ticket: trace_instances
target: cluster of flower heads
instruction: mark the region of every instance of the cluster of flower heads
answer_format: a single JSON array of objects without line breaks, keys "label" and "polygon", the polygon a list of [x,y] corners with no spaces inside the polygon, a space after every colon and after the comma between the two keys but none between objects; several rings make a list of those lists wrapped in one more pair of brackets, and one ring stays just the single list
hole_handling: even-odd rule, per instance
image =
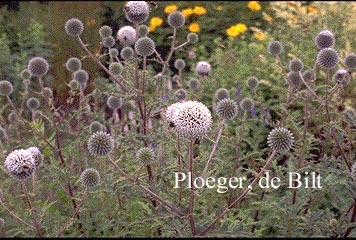
[{"label": "cluster of flower heads", "polygon": [[19,180],[23,180],[27,178],[31,177],[35,170],[40,164],[43,160],[43,156],[39,149],[36,147],[31,147],[27,149],[20,149],[12,151],[6,158],[5,161],[5,167],[9,175],[13,178]]},{"label": "cluster of flower heads", "polygon": [[210,110],[203,104],[199,102],[195,101],[187,101],[173,104],[168,107],[166,111],[166,119],[175,129],[178,135],[191,140],[204,136],[210,129],[212,122],[212,118]]}]

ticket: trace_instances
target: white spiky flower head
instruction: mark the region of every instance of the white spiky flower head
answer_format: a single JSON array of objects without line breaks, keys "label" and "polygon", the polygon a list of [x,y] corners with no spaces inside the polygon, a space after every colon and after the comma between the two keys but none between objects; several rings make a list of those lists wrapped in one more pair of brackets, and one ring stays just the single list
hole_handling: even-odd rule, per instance
[{"label": "white spiky flower head", "polygon": [[43,161],[44,157],[40,150],[36,147],[33,146],[26,149],[26,150],[32,153],[34,160],[36,168],[37,167],[39,166],[42,161]]},{"label": "white spiky flower head", "polygon": [[129,26],[125,26],[121,28],[120,28],[118,32],[117,33],[117,38],[121,44],[125,46],[129,46],[134,44],[136,40],[136,31],[133,27]]},{"label": "white spiky flower head", "polygon": [[5,161],[5,167],[10,176],[15,179],[19,180],[23,180],[32,176],[32,175],[35,170],[36,166],[35,161],[33,155],[30,151],[22,149],[12,151],[6,158]]}]

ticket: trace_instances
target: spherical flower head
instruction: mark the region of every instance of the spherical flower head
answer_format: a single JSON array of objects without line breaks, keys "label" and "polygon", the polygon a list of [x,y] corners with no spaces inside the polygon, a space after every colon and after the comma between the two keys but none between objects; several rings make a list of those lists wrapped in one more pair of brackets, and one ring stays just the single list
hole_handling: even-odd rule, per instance
[{"label": "spherical flower head", "polygon": [[102,26],[99,30],[99,34],[101,38],[107,38],[111,36],[112,36],[112,34],[113,32],[111,27],[106,25]]},{"label": "spherical flower head", "polygon": [[123,103],[121,98],[116,96],[109,96],[109,98],[107,100],[107,105],[110,109],[115,110],[116,110],[122,107]]},{"label": "spherical flower head", "polygon": [[253,90],[257,88],[259,84],[259,81],[257,77],[252,76],[248,78],[247,81],[247,88]]},{"label": "spherical flower head", "polygon": [[114,140],[111,136],[111,135],[105,132],[101,131],[99,132],[93,133],[88,141],[87,145],[89,153],[93,156],[101,157],[106,156],[109,152],[113,150],[114,146]]},{"label": "spherical flower head", "polygon": [[44,157],[40,150],[36,147],[33,146],[26,149],[26,150],[30,152],[32,154],[34,161],[36,167],[38,167],[44,159]]},{"label": "spherical flower head", "polygon": [[352,69],[356,67],[356,54],[352,54],[354,53],[347,55],[344,60],[345,65],[350,69]]},{"label": "spherical flower head", "polygon": [[176,59],[174,65],[177,70],[183,70],[185,68],[186,64],[184,60],[182,59]]},{"label": "spherical flower head", "polygon": [[22,70],[20,74],[20,76],[23,80],[27,80],[31,78],[31,76],[32,76],[30,71],[26,68],[27,69]]},{"label": "spherical flower head", "polygon": [[318,53],[317,60],[318,65],[323,68],[327,70],[328,70],[337,66],[339,61],[339,56],[337,52],[334,49],[330,48],[324,48]]},{"label": "spherical flower head", "polygon": [[147,37],[142,37],[137,40],[135,44],[135,52],[139,55],[145,57],[147,57],[153,54],[155,49],[155,44],[153,40],[151,38]]},{"label": "spherical flower head", "polygon": [[198,79],[194,78],[191,78],[188,83],[188,87],[193,90],[195,90],[199,89],[200,84]]},{"label": "spherical flower head", "polygon": [[268,48],[269,53],[275,56],[280,55],[282,53],[283,49],[283,48],[282,44],[278,41],[273,41],[269,43]]},{"label": "spherical flower head", "polygon": [[119,40],[120,44],[125,46],[129,46],[134,44],[136,40],[136,31],[133,27],[129,26],[125,26],[121,28],[120,28],[118,32],[117,33],[117,39]]},{"label": "spherical flower head", "polygon": [[310,70],[306,70],[305,72],[304,70],[302,77],[303,75],[303,79],[307,82],[314,82],[316,79],[316,75],[314,71]]},{"label": "spherical flower head", "polygon": [[81,60],[75,57],[72,57],[68,59],[66,63],[66,69],[71,72],[75,72],[81,69],[82,68],[82,64]]},{"label": "spherical flower head", "polygon": [[48,63],[44,58],[40,57],[35,57],[31,59],[28,64],[28,69],[33,76],[41,76],[45,75],[48,72],[49,68],[49,64]]},{"label": "spherical flower head", "polygon": [[277,127],[270,132],[267,139],[268,140],[268,144],[270,148],[278,153],[283,153],[289,151],[292,147],[294,142],[294,138],[292,133],[286,128],[282,127]]},{"label": "spherical flower head", "polygon": [[136,157],[137,161],[145,165],[147,165],[151,163],[155,160],[155,154],[152,149],[147,147],[142,147],[144,148],[139,149],[136,155]]},{"label": "spherical flower head", "polygon": [[348,71],[344,69],[340,69],[336,71],[332,78],[334,82],[341,85],[341,86],[345,86],[348,85],[351,79],[351,77]]},{"label": "spherical flower head", "polygon": [[113,59],[117,58],[119,56],[119,52],[118,49],[114,48],[110,48],[109,53],[110,58]]},{"label": "spherical flower head", "polygon": [[185,18],[183,14],[179,11],[175,11],[171,13],[168,16],[167,20],[169,25],[174,28],[180,28],[184,26],[185,22]]},{"label": "spherical flower head", "polygon": [[211,66],[208,62],[204,61],[199,61],[201,62],[198,62],[195,69],[197,73],[201,76],[205,76],[209,75],[211,70]]},{"label": "spherical flower head", "polygon": [[248,112],[252,110],[254,106],[254,103],[252,99],[250,98],[245,98],[241,100],[240,105],[240,106],[243,111]]},{"label": "spherical flower head", "polygon": [[216,107],[216,112],[220,118],[227,119],[233,119],[237,116],[238,112],[238,107],[235,101],[228,98],[225,98],[218,102],[217,106]]},{"label": "spherical flower head", "polygon": [[182,89],[178,89],[175,93],[175,95],[174,93],[175,97],[178,101],[182,101],[186,100],[187,94],[186,90],[185,90],[181,88]]},{"label": "spherical flower head", "polygon": [[15,111],[13,111],[9,113],[8,117],[8,121],[9,123],[13,123],[16,122],[18,116],[17,115]]},{"label": "spherical flower head", "polygon": [[119,62],[112,62],[109,66],[109,71],[114,75],[120,75],[122,73],[123,67]]},{"label": "spherical flower head", "polygon": [[112,36],[110,36],[106,38],[102,38],[102,45],[107,48],[110,48],[114,46],[116,42],[115,38]]},{"label": "spherical flower head", "polygon": [[80,85],[78,81],[74,79],[69,82],[69,87],[70,87],[72,91],[78,90]]},{"label": "spherical flower head", "polygon": [[187,42],[190,44],[196,44],[194,43],[198,42],[199,38],[198,34],[197,34],[193,32],[189,33],[188,32],[187,38]]},{"label": "spherical flower head", "polygon": [[138,28],[138,37],[143,37],[147,36],[149,32],[149,28],[145,25],[140,25]]},{"label": "spherical flower head", "polygon": [[51,88],[47,87],[46,86],[43,90],[43,95],[48,98],[52,98],[53,96],[53,92]]},{"label": "spherical flower head", "polygon": [[5,162],[5,167],[9,175],[13,178],[19,180],[23,180],[32,176],[32,175],[35,170],[36,164],[35,166],[35,161],[31,152],[28,151],[23,149],[18,149],[20,150],[15,150],[13,151],[6,157]]},{"label": "spherical flower head", "polygon": [[199,138],[205,135],[210,129],[212,122],[212,118],[210,110],[203,104],[199,102],[195,101],[188,101],[181,104],[174,112],[172,117],[173,119],[173,123],[175,127],[176,133],[186,139],[193,140]]},{"label": "spherical flower head", "polygon": [[2,80],[4,81],[0,81],[0,95],[3,96],[10,96],[13,91],[13,86],[10,81]]},{"label": "spherical flower head", "polygon": [[228,90],[225,88],[220,88],[216,90],[215,94],[215,98],[219,101],[224,100],[222,99],[230,98],[230,94]]},{"label": "spherical flower head", "polygon": [[91,133],[95,133],[101,131],[102,129],[102,124],[100,122],[96,121],[95,121],[91,123],[89,127],[89,129]]},{"label": "spherical flower head", "polygon": [[298,72],[302,71],[302,70],[304,66],[303,62],[299,59],[295,58],[296,59],[292,59],[289,63],[289,70],[294,72]]},{"label": "spherical flower head", "polygon": [[7,134],[5,129],[0,126],[0,140],[3,140],[7,138]]},{"label": "spherical flower head", "polygon": [[35,97],[32,97],[28,99],[26,103],[27,108],[31,110],[35,110],[39,108],[40,104],[39,100]]},{"label": "spherical flower head", "polygon": [[81,35],[84,29],[84,25],[83,25],[82,21],[76,18],[72,18],[68,20],[65,25],[65,30],[68,35],[73,36],[77,36]]},{"label": "spherical flower head", "polygon": [[123,58],[126,62],[127,61],[132,59],[134,55],[134,50],[130,47],[129,46],[122,48],[122,50],[120,51],[120,55],[122,59]]},{"label": "spherical flower head", "polygon": [[135,24],[140,24],[146,21],[149,15],[150,9],[148,3],[145,1],[129,1],[126,5],[124,9],[127,20]]},{"label": "spherical flower head", "polygon": [[174,115],[178,108],[180,108],[182,105],[182,103],[178,102],[176,103],[175,103],[167,107],[166,112],[166,121],[173,124],[174,116]]},{"label": "spherical flower head", "polygon": [[92,188],[96,187],[99,184],[100,180],[100,175],[99,173],[96,169],[92,168],[87,168],[81,173],[80,178],[81,183],[84,188]]},{"label": "spherical flower head", "polygon": [[296,89],[300,87],[302,83],[302,80],[299,72],[292,72],[294,71],[287,73],[287,77],[289,84],[291,84],[292,87],[296,88]]},{"label": "spherical flower head", "polygon": [[328,30],[322,30],[315,38],[315,42],[316,46],[320,49],[328,48],[332,48],[334,46],[335,40],[334,36],[332,32]]},{"label": "spherical flower head", "polygon": [[73,77],[77,82],[78,80],[79,84],[83,84],[87,82],[89,78],[89,74],[85,70],[81,69],[73,73]]}]

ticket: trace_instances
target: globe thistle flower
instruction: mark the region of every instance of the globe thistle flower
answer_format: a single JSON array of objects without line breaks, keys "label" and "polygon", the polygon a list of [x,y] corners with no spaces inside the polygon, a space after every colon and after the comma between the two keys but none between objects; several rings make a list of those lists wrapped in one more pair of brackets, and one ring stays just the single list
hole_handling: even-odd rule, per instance
[{"label": "globe thistle flower", "polygon": [[199,80],[195,78],[191,78],[188,83],[188,87],[193,90],[197,90],[198,89],[200,85]]},{"label": "globe thistle flower", "polygon": [[115,42],[115,38],[111,36],[110,36],[106,38],[102,38],[102,45],[107,48],[110,48],[114,46],[116,41]]},{"label": "globe thistle flower", "polygon": [[302,80],[299,72],[289,72],[287,75],[287,77],[289,84],[293,87],[297,89],[301,86],[302,82]]},{"label": "globe thistle flower", "polygon": [[149,15],[150,9],[148,3],[145,1],[129,1],[124,8],[127,20],[135,24],[140,24],[146,21]]},{"label": "globe thistle flower", "polygon": [[66,69],[69,71],[74,73],[75,72],[81,69],[82,68],[82,64],[81,60],[75,57],[72,57],[68,59],[66,63]]},{"label": "globe thistle flower", "polygon": [[270,148],[278,153],[283,153],[289,151],[292,147],[294,142],[294,138],[292,133],[286,128],[282,127],[277,127],[270,132],[267,139],[268,140],[268,144]]},{"label": "globe thistle flower", "polygon": [[105,25],[101,27],[100,26],[99,33],[99,34],[101,38],[108,38],[108,37],[112,36],[112,34],[113,32],[111,27],[109,26]]},{"label": "globe thistle flower", "polygon": [[182,59],[176,59],[174,65],[174,67],[178,70],[183,70],[185,68],[186,64],[184,60]]},{"label": "globe thistle flower", "polygon": [[33,146],[26,149],[26,150],[30,152],[31,153],[34,160],[34,163],[36,167],[38,167],[44,159],[44,157],[40,150],[36,147]]},{"label": "globe thistle flower", "polygon": [[145,25],[140,25],[138,28],[138,37],[145,37],[147,36],[149,32],[149,28]]},{"label": "globe thistle flower", "polygon": [[334,46],[335,40],[334,36],[332,32],[328,30],[323,30],[316,36],[315,41],[315,45],[320,49],[328,48],[332,48]]},{"label": "globe thistle flower", "polygon": [[303,75],[303,79],[307,82],[314,82],[316,79],[316,75],[314,71],[310,70],[306,70],[305,72],[304,70],[302,77]]},{"label": "globe thistle flower", "polygon": [[153,40],[151,38],[147,37],[142,37],[137,40],[135,44],[135,52],[139,55],[145,57],[147,57],[153,54],[155,49],[155,44]]},{"label": "globe thistle flower", "polygon": [[227,119],[233,119],[237,116],[238,112],[238,107],[235,101],[228,98],[225,98],[218,102],[218,103],[216,107],[216,112],[220,118]]},{"label": "globe thistle flower", "polygon": [[350,54],[346,56],[344,60],[345,65],[349,68],[352,69],[356,67],[356,54]]},{"label": "globe thistle flower", "polygon": [[247,81],[247,88],[253,90],[257,88],[259,84],[259,81],[257,77],[252,76],[248,78]]},{"label": "globe thistle flower", "polygon": [[197,73],[201,76],[205,76],[209,75],[211,70],[211,66],[208,62],[204,61],[199,61],[201,62],[198,62],[195,69]]},{"label": "globe thistle flower", "polygon": [[187,94],[186,90],[185,90],[181,88],[182,89],[178,89],[175,93],[175,95],[174,93],[176,99],[179,101],[184,101],[186,99],[187,95]]},{"label": "globe thistle flower", "polygon": [[336,71],[332,78],[334,82],[343,86],[344,86],[348,85],[351,79],[351,77],[348,71],[344,69],[340,69]]},{"label": "globe thistle flower", "polygon": [[119,97],[113,96],[109,96],[109,98],[107,100],[107,105],[110,109],[115,110],[116,110],[122,107],[123,103],[121,98]]},{"label": "globe thistle flower", "polygon": [[250,98],[245,98],[241,100],[240,105],[241,109],[246,112],[247,112],[251,111],[254,106],[254,103],[252,99]]},{"label": "globe thistle flower", "polygon": [[32,97],[28,99],[26,103],[27,108],[31,110],[35,110],[39,108],[40,104],[39,100],[35,97]]},{"label": "globe thistle flower", "polygon": [[72,91],[78,90],[80,85],[78,81],[74,79],[70,81],[69,84],[70,87]]},{"label": "globe thistle flower", "polygon": [[110,64],[109,67],[109,71],[114,75],[120,75],[122,73],[123,67],[120,63],[116,62],[114,62]]},{"label": "globe thistle flower", "polygon": [[109,55],[111,59],[114,59],[118,57],[119,53],[119,51],[115,48],[111,48],[109,51]]},{"label": "globe thistle flower", "polygon": [[134,50],[130,47],[129,46],[122,48],[122,50],[120,51],[120,55],[122,59],[123,58],[126,62],[127,61],[133,58],[134,54]]},{"label": "globe thistle flower", "polygon": [[7,138],[7,134],[5,129],[0,126],[0,140],[3,140]]},{"label": "globe thistle flower", "polygon": [[89,153],[94,156],[101,157],[106,155],[111,151],[113,150],[114,146],[114,140],[111,136],[111,135],[105,132],[100,131],[100,132],[93,133],[88,141],[87,145]]},{"label": "globe thistle flower", "polygon": [[336,67],[339,61],[339,56],[337,52],[331,48],[324,48],[318,53],[317,60],[317,64],[321,67],[327,70]]},{"label": "globe thistle flower", "polygon": [[43,90],[43,95],[48,98],[52,98],[53,96],[53,92],[51,88],[47,87],[46,86]]},{"label": "globe thistle flower", "polygon": [[22,70],[20,74],[21,79],[26,80],[30,79],[31,77],[31,73],[27,68],[23,70]]},{"label": "globe thistle flower", "polygon": [[84,188],[92,188],[96,187],[99,184],[100,180],[100,175],[99,173],[96,169],[92,168],[87,168],[81,173],[80,178],[81,183]]},{"label": "globe thistle flower", "polygon": [[117,39],[119,40],[120,44],[125,46],[129,46],[134,44],[136,40],[136,31],[133,27],[129,26],[125,26],[121,28],[120,28],[118,32],[117,33]]},{"label": "globe thistle flower", "polygon": [[296,59],[292,59],[289,63],[289,70],[294,72],[298,72],[302,71],[302,70],[304,66],[303,62],[299,59],[295,58]]},{"label": "globe thistle flower", "polygon": [[155,155],[152,149],[147,147],[144,147],[139,149],[136,155],[136,160],[144,165],[147,165],[151,163],[155,160]]},{"label": "globe thistle flower", "polygon": [[169,25],[174,28],[181,28],[185,23],[185,18],[183,14],[179,11],[174,11],[168,15],[168,19],[167,20]]},{"label": "globe thistle flower", "polygon": [[4,80],[2,81],[0,81],[0,95],[3,96],[10,96],[13,91],[13,86],[11,82]]},{"label": "globe thistle flower", "polygon": [[174,117],[174,115],[178,108],[180,108],[182,105],[182,103],[178,102],[176,103],[175,103],[167,107],[166,112],[166,121],[170,123],[173,123]]},{"label": "globe thistle flower", "polygon": [[210,129],[212,122],[212,117],[210,112],[208,108],[203,104],[199,102],[195,101],[186,101],[188,102],[181,103],[181,105],[175,109],[172,115],[172,121],[175,127],[177,134],[185,138],[192,140],[201,137],[207,133]]},{"label": "globe thistle flower", "polygon": [[9,113],[8,118],[9,123],[13,123],[16,122],[17,118],[17,115],[15,111],[13,111]]},{"label": "globe thistle flower", "polygon": [[95,121],[91,123],[89,127],[89,129],[91,133],[95,133],[101,131],[102,129],[102,124],[100,122],[96,121]]},{"label": "globe thistle flower", "polygon": [[84,29],[84,25],[83,25],[82,21],[76,18],[72,18],[68,20],[65,25],[65,30],[68,35],[73,36],[77,36],[81,35]]},{"label": "globe thistle flower", "polygon": [[198,42],[199,38],[198,34],[191,32],[192,33],[188,33],[187,38],[187,42],[190,44],[196,44],[194,43]]},{"label": "globe thistle flower", "polygon": [[273,41],[269,43],[268,48],[269,53],[275,56],[280,55],[282,53],[283,49],[283,48],[282,44],[278,41]]},{"label": "globe thistle flower", "polygon": [[35,166],[35,161],[31,152],[28,151],[23,149],[18,149],[20,150],[15,150],[13,151],[6,157],[5,162],[5,167],[9,175],[13,178],[17,180],[23,180],[32,176],[32,175],[35,170],[36,164]]},{"label": "globe thistle flower", "polygon": [[85,70],[81,69],[73,73],[73,78],[79,82],[79,84],[83,84],[87,82],[89,78],[89,74]]},{"label": "globe thistle flower", "polygon": [[225,88],[220,88],[216,90],[215,94],[215,98],[219,101],[220,101],[226,98],[230,98],[230,94],[228,90]]},{"label": "globe thistle flower", "polygon": [[40,57],[35,57],[31,59],[28,64],[28,69],[33,76],[41,76],[45,75],[48,72],[49,68],[49,64],[48,63],[44,58]]}]

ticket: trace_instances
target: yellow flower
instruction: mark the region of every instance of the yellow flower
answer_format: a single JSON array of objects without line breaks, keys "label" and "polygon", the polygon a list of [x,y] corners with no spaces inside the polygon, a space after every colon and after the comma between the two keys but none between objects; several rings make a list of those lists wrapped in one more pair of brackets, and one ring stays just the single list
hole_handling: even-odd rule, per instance
[{"label": "yellow flower", "polygon": [[222,11],[223,9],[223,7],[219,5],[220,6],[215,6],[214,9],[218,11]]},{"label": "yellow flower", "polygon": [[318,10],[314,7],[310,6],[307,8],[308,12],[308,13],[315,14],[313,13],[318,13]]},{"label": "yellow flower", "polygon": [[161,18],[157,17],[152,17],[150,21],[150,25],[156,27],[161,26],[163,22],[163,20]]},{"label": "yellow flower", "polygon": [[191,8],[187,8],[182,10],[182,14],[183,14],[185,18],[189,18],[188,17],[193,14],[193,9]]},{"label": "yellow flower", "polygon": [[206,14],[207,10],[203,7],[201,6],[195,6],[193,10],[193,13],[197,15],[202,15]]},{"label": "yellow flower", "polygon": [[254,35],[255,38],[262,41],[266,39],[266,34],[261,32],[255,32]]},{"label": "yellow flower", "polygon": [[265,15],[263,18],[264,20],[268,22],[272,22],[274,19],[269,15]]},{"label": "yellow flower", "polygon": [[262,8],[258,1],[250,1],[247,6],[251,11],[258,11],[262,9]]},{"label": "yellow flower", "polygon": [[235,25],[236,28],[238,32],[243,33],[247,31],[247,26],[246,25],[242,23],[239,23]]},{"label": "yellow flower", "polygon": [[169,14],[177,10],[177,6],[175,5],[169,5],[165,7],[164,12],[167,14]]},{"label": "yellow flower", "polygon": [[241,34],[236,28],[237,27],[232,26],[230,27],[226,30],[226,32],[228,36],[235,37]]},{"label": "yellow flower", "polygon": [[155,26],[151,25],[150,24],[148,28],[150,32],[152,32],[157,28]]},{"label": "yellow flower", "polygon": [[259,83],[270,87],[273,85],[270,83],[270,81],[263,79],[259,81]]},{"label": "yellow flower", "polygon": [[197,23],[191,23],[189,26],[189,30],[190,32],[194,32],[195,33],[200,31],[200,25]]}]

